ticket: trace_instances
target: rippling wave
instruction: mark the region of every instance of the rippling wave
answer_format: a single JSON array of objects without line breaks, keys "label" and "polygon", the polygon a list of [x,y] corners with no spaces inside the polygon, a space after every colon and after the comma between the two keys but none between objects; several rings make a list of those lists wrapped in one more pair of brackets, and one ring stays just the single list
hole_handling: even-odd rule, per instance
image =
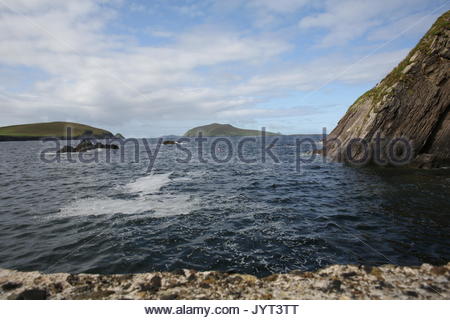
[{"label": "rippling wave", "polygon": [[[316,159],[311,163],[303,163],[301,172],[295,172],[295,148],[292,141],[282,141],[273,148],[280,159],[280,164],[272,161],[245,164],[234,158],[228,163],[217,163],[205,152],[206,164],[195,157],[188,163],[179,163],[175,159],[186,156],[173,146],[162,146],[152,172],[148,173],[149,158],[145,151],[140,152],[138,162],[130,145],[125,151],[125,161],[120,161],[120,152],[112,152],[112,162],[107,162],[107,152],[93,152],[99,159],[98,163],[71,162],[63,155],[60,163],[44,163],[38,157],[43,146],[38,142],[0,142],[0,175],[1,181],[0,206],[0,267],[51,272],[82,272],[125,273],[186,268],[240,272],[262,275],[299,269],[312,270],[334,263],[367,264],[372,265],[389,263],[414,265],[426,262],[437,264],[450,260],[450,170],[423,171],[389,168],[353,168]],[[245,151],[246,158],[258,157],[260,150],[250,145]],[[185,144],[194,155],[199,151],[195,144]],[[302,156],[309,156],[303,149]],[[46,154],[47,159],[56,155]]]}]

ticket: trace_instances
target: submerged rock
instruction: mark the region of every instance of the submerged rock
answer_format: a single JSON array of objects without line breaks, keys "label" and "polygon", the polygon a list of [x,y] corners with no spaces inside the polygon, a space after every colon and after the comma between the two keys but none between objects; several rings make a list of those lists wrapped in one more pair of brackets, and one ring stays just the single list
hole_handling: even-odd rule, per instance
[{"label": "submerged rock", "polygon": [[450,263],[443,266],[432,266],[427,264],[417,267],[386,265],[377,267],[348,265],[335,265],[313,272],[294,271],[287,274],[277,274],[262,278],[258,278],[252,275],[230,274],[215,271],[201,272],[186,269],[173,272],[159,272],[136,274],[112,275],[81,274],[73,275],[64,273],[46,274],[35,272],[22,272],[0,269],[0,299],[194,299],[294,299],[298,300],[305,299],[450,299]]},{"label": "submerged rock", "polygon": [[[328,137],[324,146],[324,153],[331,158],[338,161],[345,161],[364,164],[368,163],[382,165],[402,165],[409,164],[417,168],[431,168],[448,166],[450,162],[450,57],[450,11],[446,11],[435,23],[418,44],[400,64],[375,87],[363,95],[353,104]],[[399,138],[410,141],[410,154],[405,153],[405,163],[388,161],[395,156],[402,155],[403,151],[392,147],[395,140]],[[356,142],[363,140],[367,145]],[[378,144],[374,141],[381,139]]]}]

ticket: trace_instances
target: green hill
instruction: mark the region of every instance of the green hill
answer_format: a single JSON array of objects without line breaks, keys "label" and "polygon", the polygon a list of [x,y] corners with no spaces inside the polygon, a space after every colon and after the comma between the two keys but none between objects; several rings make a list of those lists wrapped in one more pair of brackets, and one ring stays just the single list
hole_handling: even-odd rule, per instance
[{"label": "green hill", "polygon": [[114,137],[111,132],[101,129],[77,123],[65,122],[50,122],[48,123],[38,123],[0,127],[0,141],[13,140],[35,140],[48,137],[66,138],[66,128],[68,127],[72,128],[72,135],[74,139],[84,136],[92,136],[98,138]]},{"label": "green hill", "polygon": [[[211,136],[209,137],[218,136],[259,136],[262,132],[258,130],[249,130],[245,129],[237,128],[229,124],[222,124],[214,123],[209,125],[201,126],[191,129],[184,134],[184,136],[189,137],[193,137],[197,136],[201,132],[203,136]],[[266,134],[271,136],[278,135],[282,135],[279,133],[266,132]]]}]

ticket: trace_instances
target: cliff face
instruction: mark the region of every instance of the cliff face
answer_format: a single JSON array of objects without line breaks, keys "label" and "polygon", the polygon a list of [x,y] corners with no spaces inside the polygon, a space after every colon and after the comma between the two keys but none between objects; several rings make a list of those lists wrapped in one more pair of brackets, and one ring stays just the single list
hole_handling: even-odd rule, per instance
[{"label": "cliff face", "polygon": [[[400,64],[375,87],[359,98],[349,109],[329,136],[325,144],[325,154],[335,160],[342,161],[355,160],[362,163],[373,162],[380,164],[387,164],[388,153],[398,155],[400,159],[407,159],[407,150],[399,145],[389,144],[396,138],[405,138],[411,142],[411,165],[422,168],[446,166],[450,164],[450,84],[449,80],[450,70],[450,10],[439,18],[418,44]],[[374,162],[376,144],[382,153]],[[354,141],[362,138],[366,144]],[[377,137],[381,140],[376,143]]]}]

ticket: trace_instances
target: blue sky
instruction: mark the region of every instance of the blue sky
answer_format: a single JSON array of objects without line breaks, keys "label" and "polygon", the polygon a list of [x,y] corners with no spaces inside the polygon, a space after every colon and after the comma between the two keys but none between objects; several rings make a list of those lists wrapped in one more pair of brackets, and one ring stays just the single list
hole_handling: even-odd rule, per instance
[{"label": "blue sky", "polygon": [[439,0],[381,0],[377,1],[355,0],[206,0],[202,1],[160,0],[111,0],[0,0],[0,106],[2,114],[0,125],[59,120],[81,122],[136,137],[152,137],[169,134],[181,134],[195,126],[216,122],[254,129],[264,126],[269,130],[287,134],[300,133],[320,133],[324,126],[330,131],[356,98],[381,80],[414,46],[439,15],[450,9],[450,2]]}]

